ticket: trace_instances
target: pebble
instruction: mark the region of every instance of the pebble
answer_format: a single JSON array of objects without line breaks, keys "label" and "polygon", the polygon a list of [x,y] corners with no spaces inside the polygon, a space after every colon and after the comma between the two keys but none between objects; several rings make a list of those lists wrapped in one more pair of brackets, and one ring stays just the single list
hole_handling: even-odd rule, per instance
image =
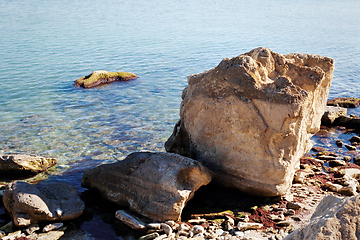
[{"label": "pebble", "polygon": [[343,145],[343,142],[341,140],[338,140],[337,139],[336,144],[340,149]]},{"label": "pebble", "polygon": [[159,235],[157,232],[153,232],[155,233],[151,233],[146,235],[139,238],[139,240],[151,240],[156,238],[160,236]]},{"label": "pebble", "polygon": [[146,230],[146,224],[136,217],[127,212],[123,210],[118,210],[117,212],[116,210],[115,217],[118,219],[128,226],[136,230],[141,230],[139,231]]},{"label": "pebble", "polygon": [[40,230],[40,228],[38,224],[36,223],[31,225],[24,231],[29,235],[35,232],[36,231]]},{"label": "pebble", "polygon": [[348,140],[351,142],[355,142],[360,143],[360,137],[359,136],[355,136],[355,135],[350,139]]},{"label": "pebble", "polygon": [[160,230],[161,228],[161,224],[159,223],[151,223],[147,224],[147,227],[151,229]]},{"label": "pebble", "polygon": [[167,236],[170,236],[172,233],[172,229],[169,225],[165,223],[161,223],[161,227],[164,231],[166,235],[167,233]]},{"label": "pebble", "polygon": [[302,207],[299,203],[292,202],[288,202],[287,204],[287,208],[289,209],[298,210]]},{"label": "pebble", "polygon": [[251,230],[255,230],[260,229],[263,225],[264,224],[256,223],[247,223],[239,222],[237,226],[238,230],[242,231]]},{"label": "pebble", "polygon": [[281,227],[285,227],[290,226],[291,223],[288,221],[281,221],[277,223],[276,222],[276,226]]},{"label": "pebble", "polygon": [[345,144],[345,146],[348,150],[352,151],[350,150],[356,150],[357,149],[356,146],[352,146],[352,145]]},{"label": "pebble", "polygon": [[46,232],[47,232],[61,228],[63,225],[63,223],[52,223],[47,225],[43,228],[43,230],[41,231]]},{"label": "pebble", "polygon": [[295,210],[291,209],[289,209],[283,214],[288,215],[295,215]]},{"label": "pebble", "polygon": [[204,231],[204,227],[200,226],[201,225],[197,225],[193,227],[192,230],[194,234],[195,235],[200,233],[204,233],[205,229]]}]

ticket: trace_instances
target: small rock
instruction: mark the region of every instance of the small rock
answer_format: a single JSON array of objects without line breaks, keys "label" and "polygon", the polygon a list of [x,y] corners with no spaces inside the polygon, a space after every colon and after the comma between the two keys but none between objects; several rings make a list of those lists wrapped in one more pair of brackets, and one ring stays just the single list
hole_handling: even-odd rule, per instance
[{"label": "small rock", "polygon": [[311,149],[311,150],[315,152],[321,152],[325,151],[325,148],[323,147],[316,146]]},{"label": "small rock", "polygon": [[175,221],[171,220],[169,220],[164,223],[166,224],[173,228],[176,224]]},{"label": "small rock", "polygon": [[344,156],[343,159],[344,161],[349,162],[350,162],[352,158],[349,156]]},{"label": "small rock", "polygon": [[140,240],[151,240],[156,238],[159,237],[159,234],[156,232],[152,233],[151,233],[143,236],[138,239]]},{"label": "small rock", "polygon": [[251,230],[255,230],[260,229],[263,225],[264,224],[256,223],[249,223],[239,222],[237,226],[238,230],[242,231]]},{"label": "small rock", "polygon": [[356,155],[353,159],[353,162],[358,165],[360,165],[360,154]]},{"label": "small rock", "polygon": [[350,150],[356,150],[357,149],[356,146],[352,146],[352,145],[345,144],[345,146],[348,150],[352,151]]},{"label": "small rock", "polygon": [[293,217],[291,218],[295,221],[299,221],[300,223],[301,219],[298,217]]},{"label": "small rock", "polygon": [[354,136],[350,139],[348,140],[351,142],[353,142],[360,143],[360,137],[358,136]]},{"label": "small rock", "polygon": [[337,140],[336,143],[336,145],[340,148],[344,147],[343,146],[343,142],[341,140]]},{"label": "small rock", "polygon": [[47,232],[61,228],[63,225],[63,223],[54,223],[46,225],[43,229],[43,232]]},{"label": "small rock", "polygon": [[6,233],[4,231],[0,230],[0,240],[1,238],[2,237],[6,235]]},{"label": "small rock", "polygon": [[167,234],[169,237],[172,233],[172,229],[168,224],[162,223],[161,222],[161,227],[164,231],[166,235]]},{"label": "small rock", "polygon": [[292,224],[288,221],[281,221],[277,223],[276,222],[276,226],[281,227],[286,227],[291,225]]},{"label": "small rock", "polygon": [[289,209],[298,210],[302,207],[299,203],[292,202],[288,202],[287,204],[287,208]]},{"label": "small rock", "polygon": [[332,156],[318,155],[320,156],[315,157],[320,160],[329,161],[336,160],[336,157]]},{"label": "small rock", "polygon": [[204,233],[205,231],[203,227],[199,225],[197,225],[193,227],[192,230],[195,235],[200,233]]},{"label": "small rock", "polygon": [[331,167],[346,166],[347,164],[345,161],[341,160],[332,160],[329,162],[329,166]]},{"label": "small rock", "polygon": [[118,210],[117,212],[116,210],[115,217],[118,219],[128,226],[136,230],[143,231],[147,230],[146,229],[146,224],[143,222],[138,218],[123,210]]},{"label": "small rock", "polygon": [[190,227],[186,224],[182,223],[182,225],[181,223],[178,229],[178,231],[185,231],[186,232],[190,230]]},{"label": "small rock", "polygon": [[146,225],[148,226],[147,227],[151,229],[158,230],[162,229],[161,228],[161,224],[159,223],[150,223]]},{"label": "small rock", "polygon": [[277,215],[270,214],[268,218],[271,220],[276,222],[283,221],[285,218],[283,214]]},{"label": "small rock", "polygon": [[24,231],[29,235],[35,232],[36,231],[40,230],[40,228],[38,224],[36,223],[31,225]]},{"label": "small rock", "polygon": [[285,212],[288,210],[285,208],[274,207],[273,210],[273,211],[280,212]]},{"label": "small rock", "polygon": [[192,219],[188,220],[189,223],[194,224],[199,224],[207,222],[206,221],[206,219]]},{"label": "small rock", "polygon": [[295,210],[291,209],[289,209],[283,214],[286,215],[295,215]]}]

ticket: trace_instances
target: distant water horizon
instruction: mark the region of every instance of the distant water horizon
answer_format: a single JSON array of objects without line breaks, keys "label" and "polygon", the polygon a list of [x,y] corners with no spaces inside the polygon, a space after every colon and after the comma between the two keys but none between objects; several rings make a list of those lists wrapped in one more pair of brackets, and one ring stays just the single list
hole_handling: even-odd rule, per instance
[{"label": "distant water horizon", "polygon": [[[298,52],[315,54],[330,57],[335,60],[335,70],[329,98],[342,97],[360,97],[360,43],[360,1],[353,0],[337,1],[287,1],[283,0],[269,1],[254,0],[250,1],[183,1],[105,0],[100,2],[71,0],[58,1],[52,0],[28,0],[20,1],[0,0],[0,7],[0,71],[1,92],[0,97],[0,154],[16,153],[41,155],[57,158],[59,163],[57,169],[48,174],[54,181],[67,181],[80,189],[81,172],[96,165],[121,160],[133,151],[165,151],[163,146],[178,119],[182,89],[187,86],[187,76],[208,70],[218,65],[223,58],[231,58],[261,46],[282,54]],[[119,82],[90,89],[74,88],[75,80],[96,70],[125,71],[136,73],[140,78],[127,82]],[[350,109],[349,114],[360,114],[360,109]]]}]

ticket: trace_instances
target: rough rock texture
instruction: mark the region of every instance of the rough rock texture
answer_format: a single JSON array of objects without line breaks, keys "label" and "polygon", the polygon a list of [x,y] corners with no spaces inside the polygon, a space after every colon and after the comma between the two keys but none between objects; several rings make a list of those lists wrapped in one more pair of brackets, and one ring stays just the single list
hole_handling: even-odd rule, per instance
[{"label": "rough rock texture", "polygon": [[76,80],[74,85],[79,87],[80,86],[84,88],[91,88],[99,85],[104,84],[110,83],[116,81],[127,81],[132,80],[137,78],[137,75],[132,73],[126,72],[111,72],[100,70],[102,71],[95,71],[90,74],[90,75],[82,77]]},{"label": "rough rock texture", "polygon": [[340,239],[344,240],[353,239],[360,239],[360,217],[359,219],[360,211],[360,194],[350,198],[348,197],[342,198],[330,195],[328,195],[321,201],[311,218],[311,220],[309,224],[296,230],[285,238],[287,240],[295,240],[310,239],[314,240],[327,239]]},{"label": "rough rock texture", "polygon": [[0,155],[0,177],[22,177],[34,175],[45,171],[49,168],[57,164],[57,160],[54,158],[47,158],[39,156],[29,155]]},{"label": "rough rock texture", "polygon": [[227,186],[234,187],[257,195],[270,196],[282,195],[288,190],[291,184],[295,170],[299,167],[299,158],[311,149],[310,137],[319,130],[321,118],[325,108],[334,68],[334,63],[333,59],[316,55],[294,53],[286,55],[280,55],[266,48],[258,48],[237,57],[223,59],[217,67],[203,73],[188,76],[188,86],[183,90],[180,112],[180,121],[176,124],[173,134],[165,144],[167,152],[174,152],[197,159],[210,169],[217,173],[217,180]]},{"label": "rough rock texture", "polygon": [[326,106],[324,115],[322,117],[321,121],[321,125],[334,125],[338,124],[340,116],[341,117],[347,117],[347,108],[331,106]]},{"label": "rough rock texture", "polygon": [[40,189],[33,185],[23,182],[14,182],[7,185],[4,194],[3,199],[4,205],[11,215],[16,226],[28,226],[33,223],[41,221],[57,221],[73,219],[78,217],[82,214],[85,207],[77,192],[76,188],[66,183],[48,183],[41,189]]},{"label": "rough rock texture", "polygon": [[183,157],[176,154],[162,153],[138,152],[130,154],[125,160],[113,164],[103,165],[85,171],[82,181],[82,186],[91,189],[97,189],[106,198],[111,201],[122,205],[129,206],[131,210],[135,211],[151,219],[159,221],[174,220],[178,220],[187,201],[192,198],[195,191],[200,187],[207,184],[211,181],[211,174],[202,164],[192,159]]},{"label": "rough rock texture", "polygon": [[336,106],[348,108],[355,108],[360,105],[360,98],[356,98],[347,97],[343,98],[336,98],[332,99],[327,102],[327,105],[332,106]]}]

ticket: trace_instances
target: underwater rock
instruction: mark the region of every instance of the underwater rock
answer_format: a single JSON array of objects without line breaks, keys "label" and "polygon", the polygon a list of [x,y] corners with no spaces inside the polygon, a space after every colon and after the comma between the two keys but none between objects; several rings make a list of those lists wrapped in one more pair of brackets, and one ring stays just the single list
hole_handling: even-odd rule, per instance
[{"label": "underwater rock", "polygon": [[82,186],[91,189],[96,189],[107,199],[120,205],[129,206],[134,211],[155,221],[178,220],[187,201],[193,197],[195,191],[203,185],[207,185],[211,180],[211,175],[209,170],[200,163],[192,159],[175,154],[167,153],[136,152],[131,154],[124,160],[111,164],[107,164],[101,165],[93,169],[86,170],[82,179]]},{"label": "underwater rock", "polygon": [[276,196],[285,194],[290,187],[293,179],[294,173],[299,167],[300,158],[312,148],[310,137],[320,129],[321,118],[324,113],[334,69],[334,60],[330,58],[316,55],[295,53],[285,55],[281,55],[266,48],[258,48],[249,52],[230,59],[225,57],[218,66],[206,72],[192,75],[188,77],[188,86],[183,91],[180,112],[180,120],[177,124],[172,135],[165,144],[166,151],[178,153],[195,158],[217,174],[215,179],[224,185],[254,194],[264,196]]},{"label": "underwater rock", "polygon": [[0,155],[0,173],[1,177],[14,178],[21,177],[25,177],[32,176],[45,171],[49,168],[57,164],[57,160],[54,158],[48,158],[40,156],[28,155],[18,155],[12,154],[14,155]]},{"label": "underwater rock", "polygon": [[4,205],[13,219],[14,224],[17,226],[28,226],[34,223],[42,221],[57,221],[74,219],[78,217],[83,213],[85,206],[79,196],[76,188],[66,183],[46,183],[46,185],[40,189],[33,185],[23,182],[18,181],[9,184],[6,186],[3,198]]},{"label": "underwater rock", "polygon": [[127,81],[132,80],[137,78],[137,75],[132,73],[119,71],[120,72],[111,72],[100,70],[102,71],[95,71],[90,74],[90,75],[82,77],[76,80],[74,85],[78,87],[80,86],[84,88],[91,88],[97,86],[101,84],[105,84],[117,81]]}]

